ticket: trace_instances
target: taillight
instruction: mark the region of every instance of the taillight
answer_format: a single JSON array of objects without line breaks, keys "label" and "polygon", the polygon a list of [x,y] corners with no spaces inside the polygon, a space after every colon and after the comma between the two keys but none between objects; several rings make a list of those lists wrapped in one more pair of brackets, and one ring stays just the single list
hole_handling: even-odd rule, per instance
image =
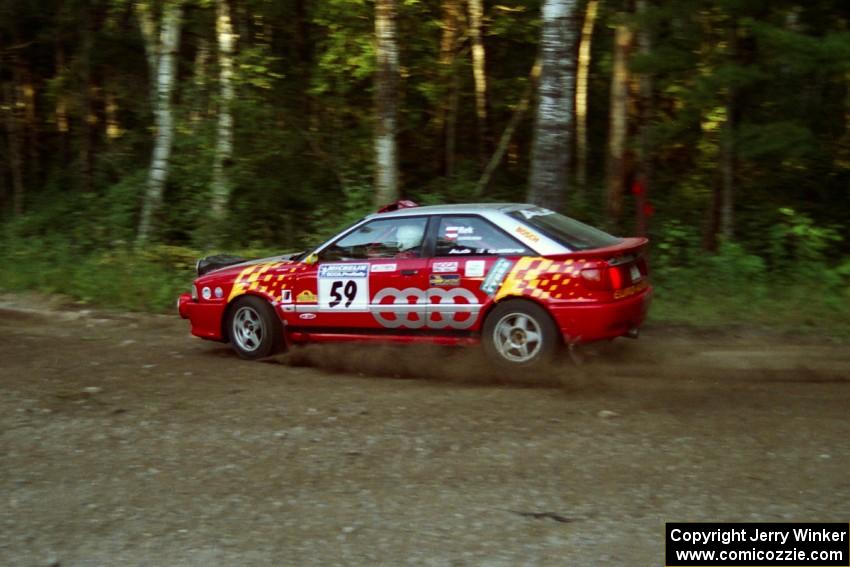
[{"label": "taillight", "polygon": [[611,284],[611,289],[616,290],[622,289],[624,280],[622,272],[620,267],[610,267],[608,271]]},{"label": "taillight", "polygon": [[584,282],[585,287],[592,290],[610,290],[610,282],[607,276],[607,269],[603,268],[587,268],[580,271],[580,274]]},{"label": "taillight", "polygon": [[591,290],[604,291],[619,290],[625,288],[626,280],[622,266],[602,266],[595,268],[588,268],[581,270],[580,274],[586,287]]}]

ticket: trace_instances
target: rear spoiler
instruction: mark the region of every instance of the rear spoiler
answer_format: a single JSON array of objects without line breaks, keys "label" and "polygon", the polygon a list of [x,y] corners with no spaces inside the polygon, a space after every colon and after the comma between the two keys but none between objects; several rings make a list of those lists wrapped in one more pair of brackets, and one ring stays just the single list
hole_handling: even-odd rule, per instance
[{"label": "rear spoiler", "polygon": [[605,247],[585,250],[581,250],[565,254],[546,256],[555,260],[564,259],[574,259],[578,258],[585,259],[614,260],[628,254],[637,257],[641,256],[647,247],[649,240],[644,237],[631,237],[624,238],[617,244]]}]

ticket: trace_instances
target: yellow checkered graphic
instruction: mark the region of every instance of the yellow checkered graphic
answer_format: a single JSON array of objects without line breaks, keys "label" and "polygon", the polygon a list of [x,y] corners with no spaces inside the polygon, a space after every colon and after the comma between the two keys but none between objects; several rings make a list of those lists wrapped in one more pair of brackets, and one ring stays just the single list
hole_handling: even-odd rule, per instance
[{"label": "yellow checkered graphic", "polygon": [[[288,262],[273,262],[251,265],[242,270],[236,279],[228,297],[228,302],[239,296],[251,291],[257,291],[266,296],[273,301],[279,301],[284,290],[293,288],[294,278],[306,267]],[[274,271],[284,266],[284,273],[275,274]],[[285,269],[288,265],[289,270]]]},{"label": "yellow checkered graphic", "polygon": [[567,298],[571,294],[571,289],[578,285],[574,280],[583,265],[583,261],[570,259],[562,261],[556,261],[540,257],[523,257],[514,266],[508,275],[494,298],[497,302],[507,296],[528,296],[542,300]]}]

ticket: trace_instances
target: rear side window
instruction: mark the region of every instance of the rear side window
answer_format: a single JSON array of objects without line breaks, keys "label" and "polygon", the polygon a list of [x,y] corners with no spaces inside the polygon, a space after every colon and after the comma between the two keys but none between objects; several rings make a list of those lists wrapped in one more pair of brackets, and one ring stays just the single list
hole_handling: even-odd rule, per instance
[{"label": "rear side window", "polygon": [[584,250],[607,247],[618,244],[621,239],[589,225],[547,209],[537,207],[511,212],[509,215],[547,235],[572,250]]},{"label": "rear side window", "polygon": [[441,218],[438,227],[435,255],[440,256],[475,255],[528,255],[532,252],[519,242],[481,217],[471,215],[469,216],[446,216]]}]

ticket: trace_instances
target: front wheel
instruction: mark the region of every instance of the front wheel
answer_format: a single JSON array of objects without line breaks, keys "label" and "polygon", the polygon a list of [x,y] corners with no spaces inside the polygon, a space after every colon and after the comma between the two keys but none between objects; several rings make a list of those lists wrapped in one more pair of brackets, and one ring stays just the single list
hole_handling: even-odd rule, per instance
[{"label": "front wheel", "polygon": [[240,357],[253,360],[270,356],[281,350],[282,335],[281,324],[271,305],[259,297],[247,296],[236,300],[228,312],[227,330],[230,341],[234,349]]},{"label": "front wheel", "polygon": [[559,339],[558,329],[547,312],[537,304],[522,300],[510,300],[495,307],[484,322],[483,333],[483,341],[484,347],[491,359],[503,366],[514,367],[523,366],[528,367],[540,365],[550,360],[557,350]]}]

